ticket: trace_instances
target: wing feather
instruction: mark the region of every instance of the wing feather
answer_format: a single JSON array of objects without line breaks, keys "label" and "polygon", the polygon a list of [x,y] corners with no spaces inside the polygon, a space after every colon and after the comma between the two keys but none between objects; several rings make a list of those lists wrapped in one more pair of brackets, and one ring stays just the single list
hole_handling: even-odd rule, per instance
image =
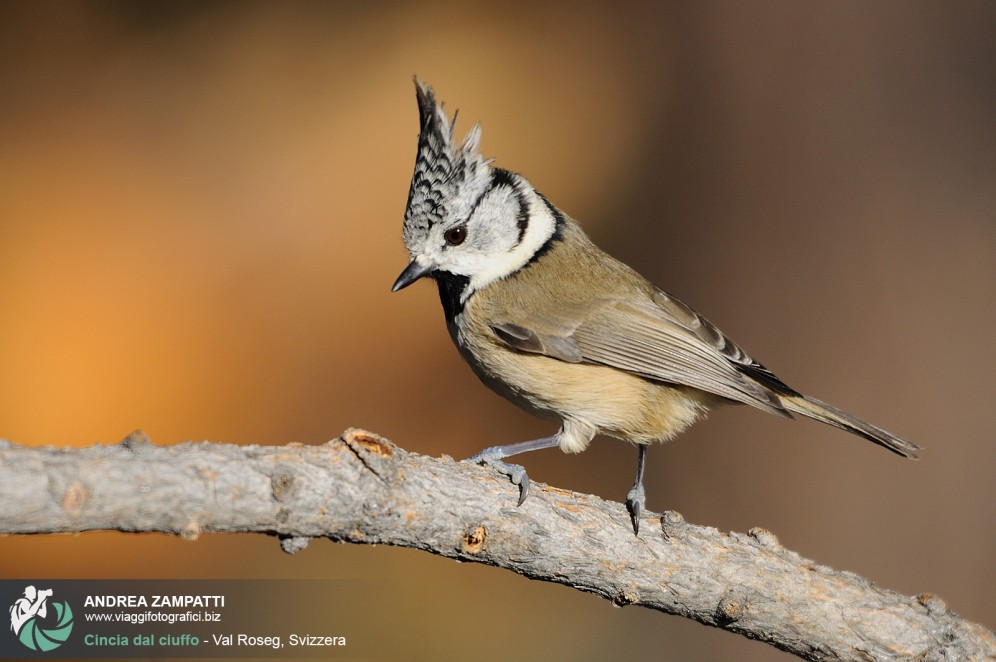
[{"label": "wing feather", "polygon": [[716,342],[709,342],[652,301],[635,303],[615,301],[601,307],[598,313],[579,326],[571,336],[586,361],[613,366],[652,379],[690,386],[775,413],[785,413],[778,399],[772,393],[747,379]]},{"label": "wing feather", "polygon": [[588,301],[572,315],[561,308],[556,324],[545,314],[528,315],[514,323],[493,326],[498,339],[517,350],[542,354],[570,362],[584,362],[609,366],[652,380],[689,386],[780,415],[790,417],[765,380],[760,384],[743,376],[755,371],[791,391],[707,321],[682,303],[658,291],[645,299]]}]

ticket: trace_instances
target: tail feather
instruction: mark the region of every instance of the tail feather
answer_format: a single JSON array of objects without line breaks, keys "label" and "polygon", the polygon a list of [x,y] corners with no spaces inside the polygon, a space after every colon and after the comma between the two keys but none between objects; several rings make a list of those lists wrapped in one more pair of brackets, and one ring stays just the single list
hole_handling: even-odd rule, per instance
[{"label": "tail feather", "polygon": [[867,439],[895,453],[908,458],[916,459],[920,447],[888,432],[858,419],[853,416],[826,403],[802,394],[796,395],[780,395],[781,402],[787,410],[842,429]]}]

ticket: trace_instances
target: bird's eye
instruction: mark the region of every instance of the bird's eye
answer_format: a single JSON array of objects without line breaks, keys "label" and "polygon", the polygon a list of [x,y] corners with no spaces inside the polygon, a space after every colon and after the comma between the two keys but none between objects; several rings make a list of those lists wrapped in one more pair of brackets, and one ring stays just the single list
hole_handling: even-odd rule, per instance
[{"label": "bird's eye", "polygon": [[457,246],[461,244],[465,241],[467,234],[466,226],[458,226],[445,231],[444,238],[447,243],[452,246]]}]

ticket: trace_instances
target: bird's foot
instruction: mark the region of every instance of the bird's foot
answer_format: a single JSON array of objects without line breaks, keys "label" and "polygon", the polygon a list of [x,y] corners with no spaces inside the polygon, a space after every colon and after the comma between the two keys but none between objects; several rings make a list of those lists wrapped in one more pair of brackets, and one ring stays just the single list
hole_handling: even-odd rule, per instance
[{"label": "bird's foot", "polygon": [[520,487],[520,494],[517,506],[521,506],[528,495],[529,487],[529,479],[526,471],[523,466],[501,461],[505,456],[501,447],[490,447],[471,457],[463,460],[463,462],[490,466],[510,478],[511,482]]},{"label": "bird's foot", "polygon": [[642,482],[633,485],[631,490],[628,492],[626,504],[629,511],[632,517],[634,532],[637,536],[639,534],[640,518],[646,504],[645,491]]}]

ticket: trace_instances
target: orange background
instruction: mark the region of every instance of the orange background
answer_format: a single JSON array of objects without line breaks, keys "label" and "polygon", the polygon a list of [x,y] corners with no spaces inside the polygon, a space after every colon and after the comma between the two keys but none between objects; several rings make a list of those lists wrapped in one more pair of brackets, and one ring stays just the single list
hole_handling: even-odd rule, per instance
[{"label": "orange background", "polygon": [[[675,442],[648,454],[648,508],[677,510],[692,522],[740,531],[763,525],[800,554],[910,595],[929,590],[967,618],[996,625],[996,417],[993,349],[996,293],[996,105],[993,3],[799,2],[671,4],[404,3],[3,3],[0,14],[0,435],[25,445],[114,443],[138,427],[162,445],[193,439],[243,443],[325,442],[349,426],[364,426],[422,454],[467,456],[485,446],[543,436],[553,430],[487,391],[463,364],[448,339],[434,288],[425,283],[392,296],[388,289],[408,259],[399,236],[419,128],[411,76],[417,72],[460,117],[458,135],[481,121],[484,153],[526,176],[607,250],[698,309],[785,381],[927,447],[920,462],[907,462],[853,436],[810,422],[788,423],[743,407],[719,411]],[[0,539],[0,567],[6,577],[148,577],[375,578],[389,587],[369,632],[346,633],[357,639],[389,636],[391,654],[410,659],[450,659],[470,650],[476,659],[600,659],[651,655],[659,659],[786,659],[770,647],[648,610],[618,609],[591,595],[409,550],[315,543],[292,557],[265,536],[205,536],[191,543],[164,535],[91,534]],[[599,440],[580,457],[547,450],[524,459],[533,479],[622,501],[632,481],[636,452],[617,441]]]}]

